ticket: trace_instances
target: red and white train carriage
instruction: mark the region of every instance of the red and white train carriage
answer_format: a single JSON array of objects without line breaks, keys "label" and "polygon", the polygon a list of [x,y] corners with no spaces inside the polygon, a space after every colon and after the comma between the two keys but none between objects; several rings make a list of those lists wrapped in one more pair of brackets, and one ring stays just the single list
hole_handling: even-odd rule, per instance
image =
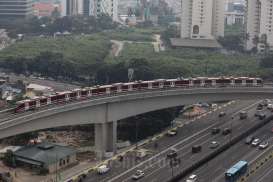
[{"label": "red and white train carriage", "polygon": [[92,87],[88,87],[81,89],[75,89],[71,91],[59,92],[55,94],[47,96],[38,97],[33,99],[24,100],[17,102],[17,105],[15,109],[17,113],[40,108],[48,105],[60,103],[65,103],[70,101],[79,100],[102,95],[108,95],[116,93],[128,92],[145,90],[154,89],[176,88],[207,87],[256,87],[263,86],[263,81],[261,78],[239,77],[196,77],[198,78],[176,79],[160,79],[148,81],[139,81],[124,83],[117,83],[110,85],[96,86]]}]

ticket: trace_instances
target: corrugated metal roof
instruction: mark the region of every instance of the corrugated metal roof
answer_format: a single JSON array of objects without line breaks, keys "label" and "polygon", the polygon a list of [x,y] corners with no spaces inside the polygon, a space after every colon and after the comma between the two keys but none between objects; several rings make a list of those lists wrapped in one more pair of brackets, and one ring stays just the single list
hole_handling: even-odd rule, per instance
[{"label": "corrugated metal roof", "polygon": [[63,159],[67,157],[76,153],[76,150],[70,147],[62,146],[50,143],[44,143],[40,144],[32,146],[27,146],[20,149],[13,153],[16,157],[16,159],[20,160],[23,158],[25,161],[26,162],[28,161],[40,162],[44,164],[50,164],[55,163],[59,161],[59,159]]}]

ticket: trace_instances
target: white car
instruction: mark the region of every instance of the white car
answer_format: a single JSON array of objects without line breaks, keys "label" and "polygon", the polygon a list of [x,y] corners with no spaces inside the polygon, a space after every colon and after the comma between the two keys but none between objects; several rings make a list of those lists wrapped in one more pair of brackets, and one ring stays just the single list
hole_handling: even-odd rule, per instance
[{"label": "white car", "polygon": [[187,182],[197,182],[197,175],[193,174],[191,175],[190,175],[186,181]]},{"label": "white car", "polygon": [[102,165],[98,167],[97,170],[98,175],[99,174],[103,174],[107,173],[110,169],[111,168],[107,167],[107,165]]},{"label": "white car", "polygon": [[273,109],[273,104],[268,104],[267,107],[267,109]]},{"label": "white car", "polygon": [[132,179],[137,180],[143,177],[144,177],[144,172],[140,170],[135,171],[137,172],[132,176]]},{"label": "white car", "polygon": [[167,133],[168,136],[175,136],[177,134],[177,130],[173,129],[171,131],[170,129]]},{"label": "white car", "polygon": [[260,149],[264,149],[268,147],[269,143],[267,141],[263,141],[265,142],[260,143],[259,147]]},{"label": "white car", "polygon": [[260,141],[261,143],[260,139],[257,138],[252,141],[252,146],[256,146],[259,145]]}]

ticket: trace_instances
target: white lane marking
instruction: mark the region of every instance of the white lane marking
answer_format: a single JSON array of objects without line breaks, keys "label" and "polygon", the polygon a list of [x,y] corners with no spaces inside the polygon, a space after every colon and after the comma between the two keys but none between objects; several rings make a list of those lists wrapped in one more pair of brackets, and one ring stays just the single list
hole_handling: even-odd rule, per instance
[{"label": "white lane marking", "polygon": [[270,174],[271,174],[272,171],[273,173],[273,167],[272,169],[265,173],[257,182],[260,182]]}]

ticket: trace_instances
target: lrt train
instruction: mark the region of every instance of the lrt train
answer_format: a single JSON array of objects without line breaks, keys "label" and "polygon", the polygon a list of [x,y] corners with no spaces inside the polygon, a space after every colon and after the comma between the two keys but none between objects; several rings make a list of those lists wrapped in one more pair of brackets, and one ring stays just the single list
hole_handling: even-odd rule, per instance
[{"label": "lrt train", "polygon": [[127,92],[148,90],[157,89],[180,88],[206,87],[259,87],[263,86],[263,81],[261,78],[239,77],[218,77],[214,78],[200,77],[195,78],[183,79],[162,79],[147,81],[138,81],[126,83],[117,83],[109,85],[97,86],[92,87],[88,87],[81,89],[76,89],[71,91],[59,92],[52,95],[38,97],[34,99],[23,100],[18,102],[15,108],[16,113],[24,112],[30,110],[38,109],[42,107],[54,104],[70,102],[70,101],[81,100],[95,97],[97,96],[108,95]]}]

